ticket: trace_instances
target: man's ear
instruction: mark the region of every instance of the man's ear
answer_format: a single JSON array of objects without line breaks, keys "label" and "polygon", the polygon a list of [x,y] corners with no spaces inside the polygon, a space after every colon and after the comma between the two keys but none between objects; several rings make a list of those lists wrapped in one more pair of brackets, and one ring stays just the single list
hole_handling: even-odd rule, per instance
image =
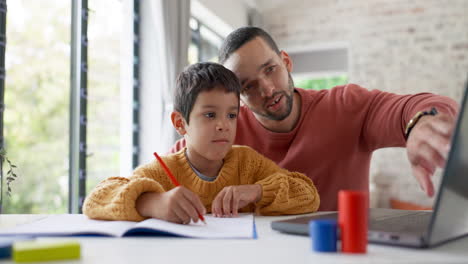
[{"label": "man's ear", "polygon": [[177,112],[178,111],[173,111],[171,114],[171,120],[174,127],[178,133],[178,134],[182,136],[186,134],[185,123],[185,121],[181,113]]},{"label": "man's ear", "polygon": [[291,73],[293,68],[293,63],[291,58],[286,52],[282,50],[280,53],[280,56],[283,62],[286,67],[287,71]]}]

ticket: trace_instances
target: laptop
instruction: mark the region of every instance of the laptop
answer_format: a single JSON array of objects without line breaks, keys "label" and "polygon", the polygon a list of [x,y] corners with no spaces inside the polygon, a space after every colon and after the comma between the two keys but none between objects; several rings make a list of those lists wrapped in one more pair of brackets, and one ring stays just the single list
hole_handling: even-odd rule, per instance
[{"label": "laptop", "polygon": [[[435,203],[434,211],[415,211],[374,208],[369,209],[369,218],[368,241],[374,243],[421,248],[432,247],[468,235],[468,105],[468,81],[467,83],[455,129],[452,138],[450,150]],[[282,232],[303,235],[308,235],[308,222],[317,219],[337,219],[337,212],[318,212],[313,215],[298,217],[286,220],[274,221],[271,224],[272,229]]]}]

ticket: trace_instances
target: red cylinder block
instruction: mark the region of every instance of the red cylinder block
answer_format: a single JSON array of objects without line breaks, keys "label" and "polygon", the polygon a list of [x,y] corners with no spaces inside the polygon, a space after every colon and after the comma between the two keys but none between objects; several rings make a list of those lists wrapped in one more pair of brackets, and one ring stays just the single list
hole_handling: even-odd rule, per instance
[{"label": "red cylinder block", "polygon": [[338,209],[339,213],[338,222],[340,229],[341,247],[341,251],[347,253],[366,253],[367,249],[368,211],[368,199],[369,195],[368,192],[362,191],[341,190],[338,194]]}]

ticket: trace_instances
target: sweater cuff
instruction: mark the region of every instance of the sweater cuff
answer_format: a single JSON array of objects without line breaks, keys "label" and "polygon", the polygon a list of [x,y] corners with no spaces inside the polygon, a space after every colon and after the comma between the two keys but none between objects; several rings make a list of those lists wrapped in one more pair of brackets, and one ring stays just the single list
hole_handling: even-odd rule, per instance
[{"label": "sweater cuff", "polygon": [[262,187],[262,196],[260,200],[256,204],[257,208],[261,208],[273,203],[274,200],[277,199],[278,190],[285,184],[287,185],[287,183],[284,177],[274,178],[276,177],[269,177],[254,183],[256,184],[260,184]]},{"label": "sweater cuff", "polygon": [[443,96],[437,96],[438,101],[433,101],[425,102],[418,106],[418,107],[413,114],[412,112],[411,118],[419,111],[429,111],[433,106],[440,113],[451,115],[452,117],[456,116],[459,110],[459,104],[454,100],[450,98]]},{"label": "sweater cuff", "polygon": [[138,178],[140,179],[133,180],[129,183],[126,189],[121,195],[124,195],[123,200],[123,212],[127,213],[127,217],[131,221],[141,221],[147,218],[140,215],[136,208],[136,201],[142,193],[150,192],[161,193],[165,191],[161,185],[157,182],[153,180],[145,178]]}]

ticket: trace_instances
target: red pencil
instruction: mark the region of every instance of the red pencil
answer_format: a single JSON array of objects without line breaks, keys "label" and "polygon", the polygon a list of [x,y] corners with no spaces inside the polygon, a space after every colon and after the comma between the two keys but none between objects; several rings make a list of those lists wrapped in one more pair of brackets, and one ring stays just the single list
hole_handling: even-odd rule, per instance
[{"label": "red pencil", "polygon": [[[166,173],[169,177],[172,182],[175,186],[180,186],[179,182],[177,180],[166,165],[156,152],[154,152],[154,155],[161,165]],[[199,212],[198,214],[199,218],[206,224],[204,217]]]}]

